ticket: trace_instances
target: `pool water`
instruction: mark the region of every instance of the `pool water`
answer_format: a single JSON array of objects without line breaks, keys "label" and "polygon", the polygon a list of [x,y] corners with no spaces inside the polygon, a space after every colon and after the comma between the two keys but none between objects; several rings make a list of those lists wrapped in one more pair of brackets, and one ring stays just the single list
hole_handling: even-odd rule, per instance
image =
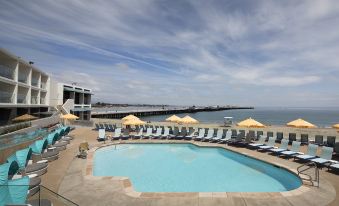
[{"label": "pool water", "polygon": [[139,192],[276,192],[293,190],[301,185],[300,178],[284,169],[276,167],[270,164],[230,151],[220,148],[203,148],[190,144],[123,144],[121,145],[105,147],[100,149],[95,152],[93,174],[96,176],[121,176],[130,178],[134,189]]}]

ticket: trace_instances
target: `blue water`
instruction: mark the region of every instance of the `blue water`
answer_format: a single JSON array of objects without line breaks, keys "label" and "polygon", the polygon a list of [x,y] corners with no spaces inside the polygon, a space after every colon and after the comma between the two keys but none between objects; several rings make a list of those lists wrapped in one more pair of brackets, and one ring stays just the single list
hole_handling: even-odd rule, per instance
[{"label": "blue water", "polygon": [[99,149],[95,153],[93,174],[96,176],[120,176],[129,177],[135,190],[141,192],[275,192],[291,190],[300,187],[301,183],[299,178],[286,170],[278,168],[264,162],[244,156],[240,154],[219,148],[200,148],[191,144],[126,144],[124,145],[118,145],[116,150],[113,146]]},{"label": "blue water", "polygon": [[[223,123],[223,117],[228,116],[233,117],[235,122],[238,122],[247,118],[251,117],[267,125],[284,125],[289,122],[298,118],[302,118],[318,126],[323,127],[329,127],[334,124],[339,123],[339,108],[254,108],[256,109],[236,110],[230,110],[210,112],[205,112],[191,113],[187,115],[189,115],[194,118],[204,123]],[[163,121],[171,115],[160,115],[154,116],[142,117],[142,120],[149,121]],[[181,117],[188,114],[177,114]]]}]

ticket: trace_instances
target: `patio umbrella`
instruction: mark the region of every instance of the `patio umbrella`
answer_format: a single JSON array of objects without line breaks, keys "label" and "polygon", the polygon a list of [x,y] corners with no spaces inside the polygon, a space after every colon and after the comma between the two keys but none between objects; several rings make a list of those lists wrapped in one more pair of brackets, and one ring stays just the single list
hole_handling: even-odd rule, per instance
[{"label": "patio umbrella", "polygon": [[122,121],[125,121],[133,119],[139,119],[139,118],[135,116],[130,114],[131,115],[125,116],[126,117],[122,118]]},{"label": "patio umbrella", "polygon": [[19,116],[11,120],[14,121],[18,122],[21,121],[28,121],[36,119],[38,119],[38,117],[33,116],[29,114],[26,114]]},{"label": "patio umbrella", "polygon": [[182,118],[178,121],[179,123],[188,124],[195,124],[199,123],[199,121],[187,115],[188,116],[186,116]]},{"label": "patio umbrella", "polygon": [[67,115],[62,115],[61,118],[67,120],[74,120],[80,118],[78,116],[71,114],[65,114]]},{"label": "patio umbrella", "polygon": [[255,120],[250,117],[251,118],[249,118],[238,123],[237,122],[237,126],[246,127],[250,127],[261,128],[265,127],[265,125]]},{"label": "patio umbrella", "polygon": [[175,115],[172,115],[172,116],[166,119],[166,121],[173,122],[177,122],[181,120],[181,118]]},{"label": "patio umbrella", "polygon": [[141,125],[145,124],[145,122],[139,119],[129,119],[131,120],[127,120],[123,122],[123,125],[127,125],[125,126],[130,125],[128,126],[135,125]]},{"label": "patio umbrella", "polygon": [[336,124],[332,126],[333,128],[338,129],[339,129],[339,124]]},{"label": "patio umbrella", "polygon": [[286,126],[301,128],[314,128],[318,127],[313,124],[304,120],[299,118],[300,119],[297,119],[286,124],[288,125]]}]

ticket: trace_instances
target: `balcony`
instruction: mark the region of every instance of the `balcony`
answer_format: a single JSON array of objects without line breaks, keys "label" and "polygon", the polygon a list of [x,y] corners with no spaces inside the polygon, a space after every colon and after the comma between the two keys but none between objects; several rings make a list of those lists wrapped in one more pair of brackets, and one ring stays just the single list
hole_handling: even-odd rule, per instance
[{"label": "balcony", "polygon": [[27,79],[25,75],[23,74],[19,74],[18,79],[19,82],[27,84]]},{"label": "balcony", "polygon": [[36,87],[40,87],[37,85],[39,85],[39,81],[36,79],[32,79],[31,85]]},{"label": "balcony", "polygon": [[39,98],[35,96],[32,96],[31,99],[31,104],[39,104]]},{"label": "balcony", "polygon": [[20,104],[27,104],[27,99],[25,94],[18,94],[17,97],[17,103]]},{"label": "balcony", "polygon": [[44,97],[41,97],[40,100],[40,104],[46,104],[46,101]]},{"label": "balcony", "polygon": [[0,92],[0,103],[13,103],[13,97],[11,92],[1,91]]},{"label": "balcony", "polygon": [[0,76],[10,79],[14,80],[14,70],[4,65],[0,65]]},{"label": "balcony", "polygon": [[42,89],[46,89],[46,83],[41,82],[40,87]]}]

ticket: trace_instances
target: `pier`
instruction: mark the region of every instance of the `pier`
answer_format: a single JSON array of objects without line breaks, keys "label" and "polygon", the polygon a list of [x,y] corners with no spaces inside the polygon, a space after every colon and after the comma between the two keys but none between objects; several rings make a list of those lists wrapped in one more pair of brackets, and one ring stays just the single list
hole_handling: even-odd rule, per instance
[{"label": "pier", "polygon": [[92,118],[100,118],[115,119],[119,119],[124,117],[130,114],[140,117],[145,116],[162,115],[175,114],[186,113],[207,112],[227,110],[242,109],[254,109],[254,107],[249,107],[229,106],[215,106],[211,107],[176,107],[168,108],[156,107],[154,108],[150,107],[146,108],[140,107],[132,109],[128,109],[128,107],[125,107],[127,108],[123,110],[119,110],[112,108],[93,108],[91,115]]}]

